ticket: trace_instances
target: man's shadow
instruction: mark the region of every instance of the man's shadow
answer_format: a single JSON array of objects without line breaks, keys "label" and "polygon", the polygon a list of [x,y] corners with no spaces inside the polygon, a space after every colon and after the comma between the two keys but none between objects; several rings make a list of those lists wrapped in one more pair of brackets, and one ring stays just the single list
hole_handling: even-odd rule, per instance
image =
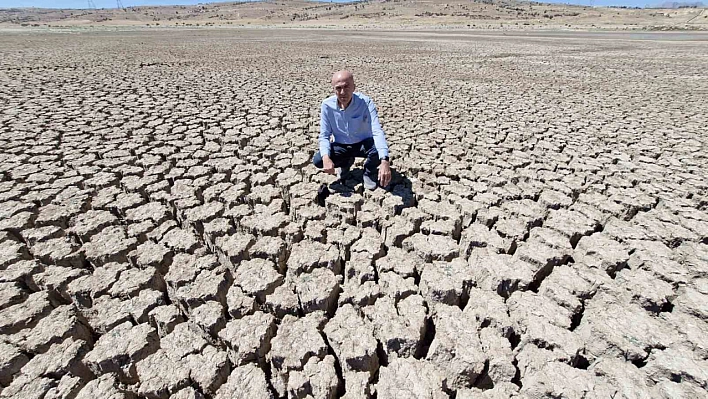
[{"label": "man's shadow", "polygon": [[[363,168],[355,168],[350,171],[349,175],[344,181],[337,180],[329,184],[323,184],[320,188],[320,193],[325,192],[317,196],[324,199],[320,202],[320,206],[325,206],[324,198],[326,198],[332,195],[337,195],[345,197],[350,197],[356,193],[361,195],[366,191],[361,184],[363,179]],[[376,190],[384,190],[391,193],[393,196],[400,197],[403,208],[416,206],[416,197],[413,191],[413,183],[408,177],[398,171],[393,167],[391,167],[392,179],[388,186],[384,188],[379,186]]]}]

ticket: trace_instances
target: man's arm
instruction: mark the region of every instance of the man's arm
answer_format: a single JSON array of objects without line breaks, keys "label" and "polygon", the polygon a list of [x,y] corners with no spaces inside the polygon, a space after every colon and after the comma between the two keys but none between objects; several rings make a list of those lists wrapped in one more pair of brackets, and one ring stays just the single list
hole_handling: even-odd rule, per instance
[{"label": "man's arm", "polygon": [[326,112],[326,106],[323,102],[321,106],[320,121],[320,131],[318,140],[319,142],[319,149],[320,153],[323,157],[330,155],[330,138],[332,131]]},{"label": "man's arm", "polygon": [[[376,148],[380,159],[381,158],[389,156],[389,151],[385,135],[379,121],[378,114],[374,103],[371,99],[368,104],[372,134]],[[378,170],[378,179],[381,187],[386,187],[391,181],[392,174],[391,173],[389,161],[382,160]]]},{"label": "man's arm", "polygon": [[335,174],[334,165],[330,157],[330,137],[332,134],[332,129],[329,123],[326,106],[323,101],[321,106],[320,125],[320,132],[318,140],[319,142],[319,151],[323,161],[323,171],[330,174]]},{"label": "man's arm", "polygon": [[389,156],[389,151],[387,143],[384,132],[380,124],[376,107],[373,101],[370,99],[367,105],[370,116],[370,123],[375,145],[380,158],[387,156]]}]

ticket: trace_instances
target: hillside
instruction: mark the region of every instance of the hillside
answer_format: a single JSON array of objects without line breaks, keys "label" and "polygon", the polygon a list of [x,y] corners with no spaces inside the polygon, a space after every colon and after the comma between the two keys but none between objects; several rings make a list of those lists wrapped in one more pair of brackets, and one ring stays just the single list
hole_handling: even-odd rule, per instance
[{"label": "hillside", "polygon": [[708,12],[703,8],[657,9],[597,8],[578,6],[502,0],[479,0],[451,2],[447,0],[377,0],[343,4],[325,3],[299,0],[283,1],[272,1],[219,3],[189,6],[171,6],[129,7],[122,9],[48,9],[26,8],[0,9],[0,26],[5,28],[147,26],[156,27],[209,26],[222,27],[250,25],[255,26],[355,27],[408,28],[428,28],[433,27],[486,29],[490,28],[525,29],[538,28],[593,29],[708,30]]}]

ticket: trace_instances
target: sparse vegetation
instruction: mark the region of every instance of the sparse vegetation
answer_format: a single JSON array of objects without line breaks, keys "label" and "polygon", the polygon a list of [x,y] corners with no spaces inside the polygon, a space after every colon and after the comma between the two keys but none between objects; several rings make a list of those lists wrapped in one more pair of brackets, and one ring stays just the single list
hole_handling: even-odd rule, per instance
[{"label": "sparse vegetation", "polygon": [[367,26],[384,24],[388,27],[427,27],[435,25],[447,28],[466,28],[470,20],[481,21],[474,28],[495,28],[516,26],[520,29],[539,24],[550,27],[616,29],[623,26],[630,29],[641,29],[653,26],[670,26],[675,29],[707,30],[706,15],[697,15],[685,24],[696,5],[692,3],[667,4],[674,9],[670,12],[663,12],[625,7],[604,8],[506,0],[475,0],[463,3],[451,3],[446,0],[427,0],[423,2],[411,0],[366,1],[347,3],[321,3],[299,0],[292,0],[287,2],[267,1],[202,4],[191,6],[138,6],[122,9],[76,10],[24,9],[0,9],[0,25],[5,24],[28,27],[33,23],[58,23],[75,26],[91,24],[144,24],[146,20],[175,22],[189,20],[193,26],[214,26],[213,20],[227,25],[232,21],[246,21],[258,25],[270,25],[317,26],[322,23],[332,26],[349,26],[355,28],[363,23]]}]

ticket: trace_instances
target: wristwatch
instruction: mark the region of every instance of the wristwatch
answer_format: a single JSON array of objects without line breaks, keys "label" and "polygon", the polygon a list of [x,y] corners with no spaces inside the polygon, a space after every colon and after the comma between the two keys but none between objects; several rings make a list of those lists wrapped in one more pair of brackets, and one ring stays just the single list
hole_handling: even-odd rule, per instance
[{"label": "wristwatch", "polygon": [[390,160],[389,156],[382,156],[384,157],[380,157],[381,162],[382,161],[386,161],[390,162]]}]

